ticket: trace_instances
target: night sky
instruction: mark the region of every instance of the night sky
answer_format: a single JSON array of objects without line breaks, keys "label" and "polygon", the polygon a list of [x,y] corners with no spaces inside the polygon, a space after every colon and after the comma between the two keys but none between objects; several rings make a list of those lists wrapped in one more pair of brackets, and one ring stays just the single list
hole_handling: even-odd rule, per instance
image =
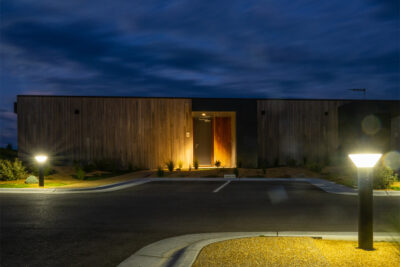
[{"label": "night sky", "polygon": [[17,94],[154,96],[213,97],[308,98],[339,98],[356,99],[363,98],[360,92],[349,91],[348,88],[367,88],[367,99],[400,99],[400,28],[399,1],[380,0],[300,1],[287,0],[271,1],[197,0],[139,1],[97,0],[93,1],[75,0],[62,1],[48,0],[1,0],[1,59],[0,146],[10,143],[16,146],[16,116],[11,110]]}]

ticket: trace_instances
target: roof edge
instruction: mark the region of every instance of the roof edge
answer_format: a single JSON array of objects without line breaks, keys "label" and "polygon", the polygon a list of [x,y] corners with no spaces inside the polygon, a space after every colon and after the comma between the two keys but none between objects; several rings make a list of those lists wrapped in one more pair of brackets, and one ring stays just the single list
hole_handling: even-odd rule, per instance
[{"label": "roof edge", "polygon": [[129,98],[150,99],[188,99],[211,100],[215,100],[219,99],[224,100],[274,100],[297,101],[356,101],[365,102],[374,101],[393,102],[400,101],[400,99],[396,100],[396,99],[392,100],[386,99],[330,99],[308,98],[251,98],[227,97],[229,98],[223,97],[178,97],[156,96],[103,96],[71,95],[17,95],[17,99],[19,97],[57,97],[68,98],[66,97],[73,98],[126,98],[131,99]]}]

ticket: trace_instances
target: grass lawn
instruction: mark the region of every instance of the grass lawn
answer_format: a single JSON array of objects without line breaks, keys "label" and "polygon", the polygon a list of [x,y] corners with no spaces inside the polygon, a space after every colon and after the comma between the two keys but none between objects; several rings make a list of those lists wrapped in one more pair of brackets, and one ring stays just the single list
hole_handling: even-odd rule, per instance
[{"label": "grass lawn", "polygon": [[391,185],[391,189],[400,191],[400,182],[396,182]]},{"label": "grass lawn", "polygon": [[[2,183],[0,184],[0,188],[37,188],[40,186],[32,184],[19,183],[15,181],[12,181],[15,183]],[[47,182],[46,185],[46,187],[53,187],[64,186],[68,184],[66,183],[61,183]]]},{"label": "grass lawn", "polygon": [[[71,187],[75,188],[80,187],[93,187],[98,186],[129,180],[138,176],[138,175],[134,173],[130,173],[126,171],[108,172],[95,171],[87,174],[84,180],[80,180],[75,178],[75,171],[73,167],[65,166],[57,166],[53,168],[56,170],[56,173],[45,177],[45,188],[49,188],[60,187],[67,188]],[[25,179],[19,179],[21,180],[7,181],[0,181],[0,188],[39,188],[38,184],[25,184]]]},{"label": "grass lawn", "polygon": [[393,242],[374,242],[375,251],[365,251],[357,248],[357,242],[351,241],[320,240],[307,237],[254,237],[252,238],[246,238],[229,240],[211,244],[203,248],[192,266],[196,267],[209,266],[358,266],[362,267],[377,266],[397,266],[400,261],[400,252]]}]

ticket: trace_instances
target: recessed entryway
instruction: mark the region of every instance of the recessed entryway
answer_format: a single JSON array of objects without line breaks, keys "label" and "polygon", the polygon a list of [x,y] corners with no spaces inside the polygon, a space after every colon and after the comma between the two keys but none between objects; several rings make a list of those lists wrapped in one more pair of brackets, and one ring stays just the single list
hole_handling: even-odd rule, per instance
[{"label": "recessed entryway", "polygon": [[221,162],[221,167],[236,167],[236,112],[224,112],[202,111],[198,112],[193,112],[193,136],[194,140],[193,143],[194,159],[197,160],[200,166],[205,166],[213,167],[216,161]]}]

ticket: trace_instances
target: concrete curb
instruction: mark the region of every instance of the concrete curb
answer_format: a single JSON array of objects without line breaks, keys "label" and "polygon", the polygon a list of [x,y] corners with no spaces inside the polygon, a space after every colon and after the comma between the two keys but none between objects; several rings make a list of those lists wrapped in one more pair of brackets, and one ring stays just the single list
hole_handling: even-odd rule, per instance
[{"label": "concrete curb", "polygon": [[[267,182],[307,182],[319,188],[328,193],[344,195],[350,195],[355,196],[358,194],[356,189],[354,189],[329,181],[317,178],[253,178],[248,178],[148,178],[136,179],[102,186],[87,188],[73,188],[69,189],[55,188],[42,189],[24,188],[0,188],[0,193],[44,193],[51,194],[56,193],[60,194],[71,193],[94,193],[109,192],[123,189],[153,181],[155,182],[160,181],[230,181]],[[382,191],[374,190],[374,196],[400,196],[400,191]]]},{"label": "concrete curb", "polygon": [[[358,237],[357,232],[286,232],[239,232],[215,233],[193,234],[180,236],[164,239],[149,245],[141,249],[119,264],[118,267],[122,267],[139,266],[143,267],[152,266],[165,267],[169,266],[180,267],[187,267],[192,265],[203,247],[213,243],[233,239],[258,236],[275,237],[291,236],[294,237],[312,237],[330,240],[345,240],[356,241]],[[374,233],[374,241],[393,241],[393,239],[400,236],[395,233]]]}]

